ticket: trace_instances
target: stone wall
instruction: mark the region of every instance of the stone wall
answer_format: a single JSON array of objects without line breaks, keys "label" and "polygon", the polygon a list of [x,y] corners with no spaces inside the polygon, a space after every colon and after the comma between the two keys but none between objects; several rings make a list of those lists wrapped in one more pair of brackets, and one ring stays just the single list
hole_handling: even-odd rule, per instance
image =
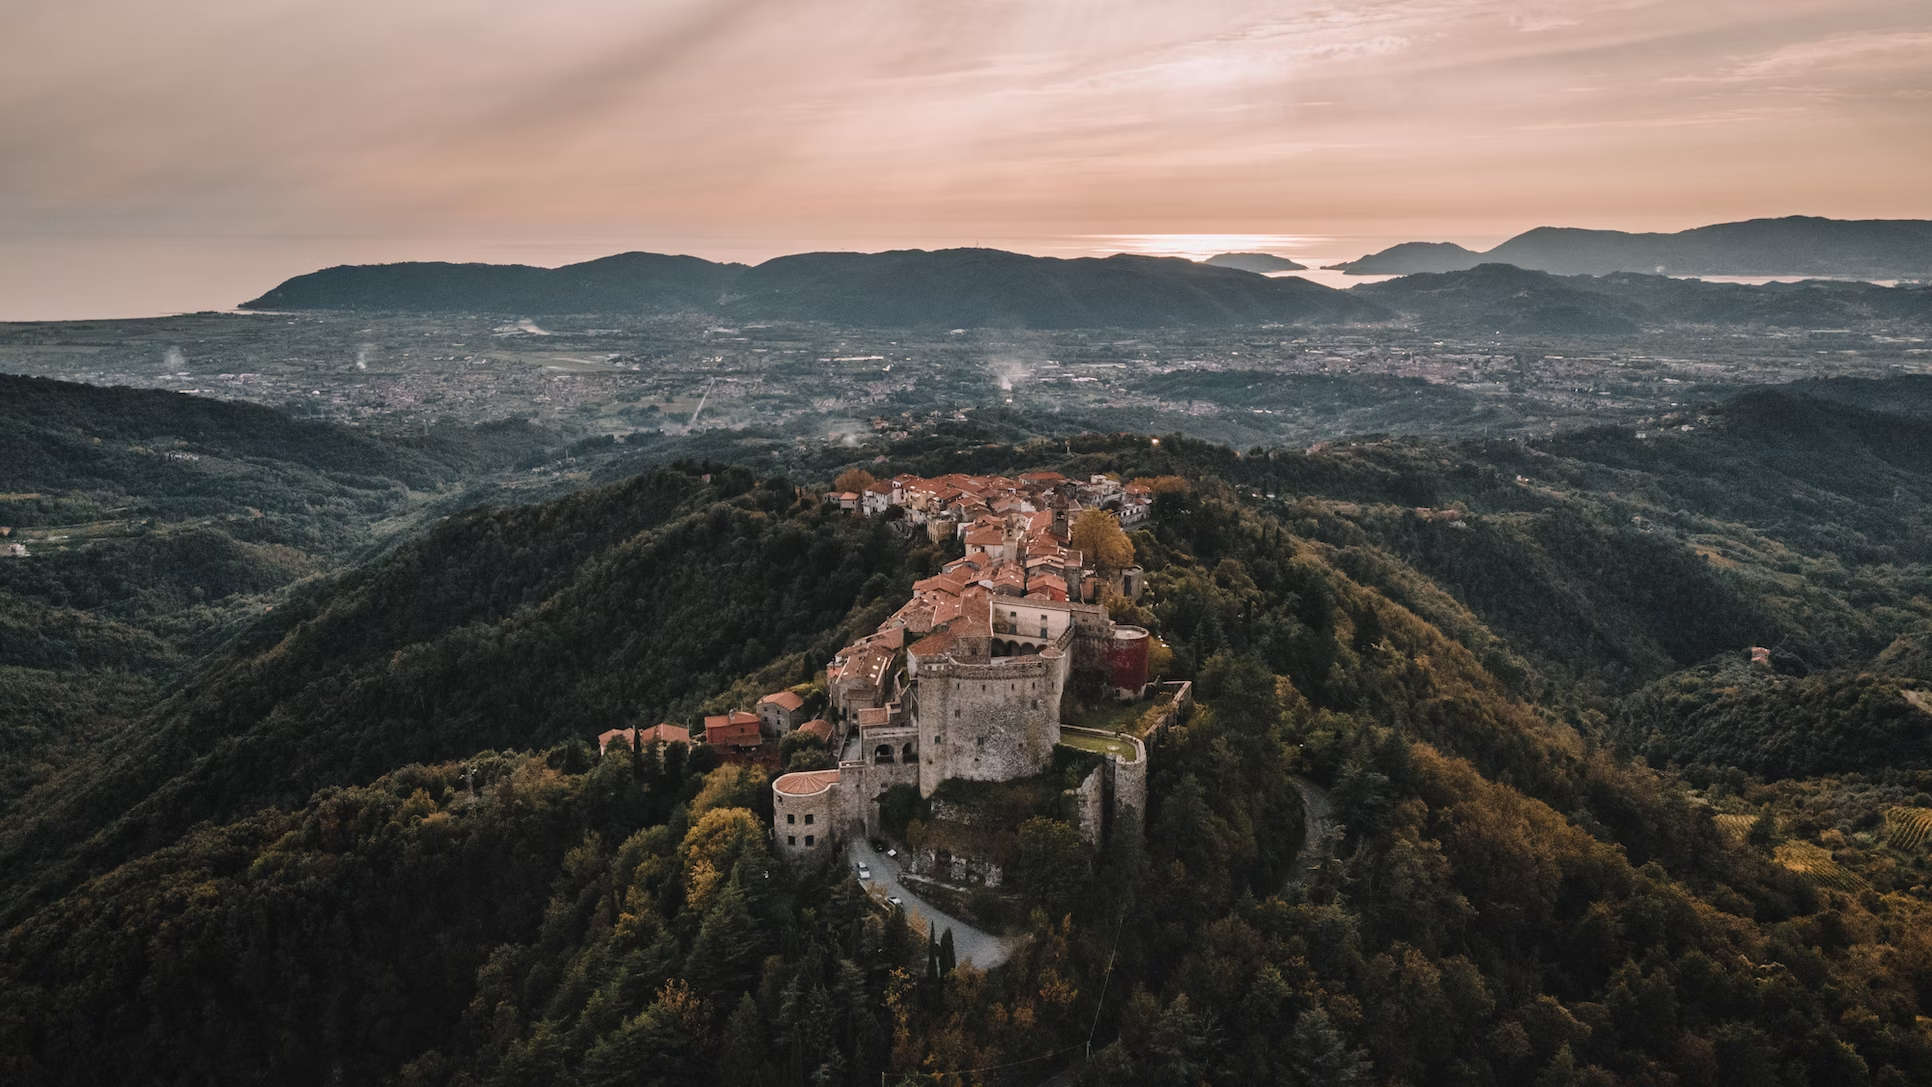
[{"label": "stone wall", "polygon": [[1138,740],[1134,740],[1139,756],[1132,761],[1110,757],[1106,765],[1109,776],[1110,810],[1113,834],[1128,832],[1144,837],[1147,806],[1147,782],[1148,760],[1145,748]]},{"label": "stone wall", "polygon": [[1105,799],[1107,766],[1103,764],[1095,766],[1077,788],[1066,790],[1066,794],[1072,799],[1073,819],[1082,839],[1095,849],[1099,846],[1105,829],[1106,813]]},{"label": "stone wall", "polygon": [[[1105,835],[1097,835],[1088,841],[1096,844],[1106,836],[1125,832],[1144,837],[1146,815],[1148,754],[1145,744],[1131,735],[1104,733],[1088,729],[1070,728],[1066,731],[1095,737],[1108,736],[1131,745],[1134,751],[1131,757],[1107,754],[1101,767],[1104,789]],[[1083,824],[1081,828],[1084,837],[1087,831]]]}]

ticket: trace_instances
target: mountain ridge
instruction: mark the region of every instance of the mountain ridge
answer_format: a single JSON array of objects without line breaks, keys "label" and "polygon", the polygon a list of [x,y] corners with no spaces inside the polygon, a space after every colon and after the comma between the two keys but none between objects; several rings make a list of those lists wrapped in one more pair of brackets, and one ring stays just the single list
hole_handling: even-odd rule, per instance
[{"label": "mountain ridge", "polygon": [[497,312],[522,316],[564,313],[706,311],[736,319],[824,320],[848,324],[939,328],[974,325],[1041,328],[1373,321],[1387,316],[1378,307],[1331,288],[1179,259],[1117,254],[1107,257],[1053,258],[980,248],[789,254],[750,267],[648,253],[629,253],[555,268],[434,262],[334,267],[292,278],[239,307],[254,310],[340,310]]},{"label": "mountain ridge", "polygon": [[1359,275],[1454,271],[1496,262],[1564,274],[1604,274],[1616,272],[1759,276],[1801,275],[1858,278],[1907,278],[1932,274],[1932,219],[1848,220],[1798,215],[1712,224],[1674,232],[1631,232],[1541,225],[1521,233],[1482,253],[1449,243],[1407,242],[1326,268]]}]

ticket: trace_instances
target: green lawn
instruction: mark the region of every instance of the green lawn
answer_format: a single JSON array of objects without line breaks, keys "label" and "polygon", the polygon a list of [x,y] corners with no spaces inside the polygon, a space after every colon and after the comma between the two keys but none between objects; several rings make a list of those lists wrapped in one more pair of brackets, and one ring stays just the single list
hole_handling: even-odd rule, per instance
[{"label": "green lawn", "polygon": [[1094,736],[1062,730],[1060,744],[1077,750],[1106,755],[1113,755],[1127,761],[1134,761],[1137,757],[1134,744],[1130,741],[1108,737]]}]

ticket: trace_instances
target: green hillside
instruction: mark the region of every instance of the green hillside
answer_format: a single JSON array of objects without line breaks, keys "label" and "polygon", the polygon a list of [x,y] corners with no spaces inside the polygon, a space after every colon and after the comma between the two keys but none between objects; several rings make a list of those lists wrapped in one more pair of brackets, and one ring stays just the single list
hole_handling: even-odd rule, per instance
[{"label": "green hillside", "polygon": [[[1173,477],[1133,540],[1148,592],[1118,613],[1159,633],[1202,705],[1151,749],[1149,833],[1090,860],[1024,828],[1013,890],[1032,911],[1019,955],[992,973],[947,968],[901,920],[871,909],[838,868],[793,873],[770,855],[764,773],[717,766],[710,754],[596,757],[586,740],[611,725],[691,717],[743,692],[808,679],[848,634],[868,629],[947,554],[817,503],[821,488],[735,469],[667,468],[548,503],[459,514],[351,572],[304,583],[112,744],[96,745],[1,822],[8,926],[0,936],[0,1062],[19,1082],[762,1083],[846,1082],[1125,1083],[1914,1083],[1932,1076],[1932,928],[1925,858],[1902,855],[1884,813],[1932,804],[1926,751],[1881,695],[1914,688],[1927,571],[1920,498],[1932,487],[1922,419],[1795,391],[1751,396],[1636,434],[1600,430],[1526,443],[1364,442],[1293,454],[1113,434],[1036,447],[912,448],[872,471],[1033,468]],[[1303,861],[1302,781],[1324,791],[1341,830]],[[1750,764],[1749,752],[1800,753],[1792,731],[1841,730],[1827,761]],[[1809,718],[1725,690],[1740,668]],[[1635,760],[1726,764],[1720,786]],[[1748,771],[1805,775],[1809,807]],[[1750,646],[1770,644],[1772,670],[1741,664]]]}]

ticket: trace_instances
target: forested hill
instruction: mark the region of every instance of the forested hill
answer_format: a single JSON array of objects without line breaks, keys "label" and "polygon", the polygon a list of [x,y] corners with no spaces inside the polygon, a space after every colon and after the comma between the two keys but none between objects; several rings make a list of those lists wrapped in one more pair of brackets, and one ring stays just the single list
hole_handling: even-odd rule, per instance
[{"label": "forested hill", "polygon": [[[630,723],[634,715],[691,714],[700,699],[781,659],[792,683],[838,648],[850,611],[909,578],[919,555],[888,544],[880,523],[787,513],[796,501],[791,485],[777,479],[755,489],[743,471],[724,472],[707,485],[695,473],[668,469],[543,506],[459,513],[417,541],[340,581],[314,584],[264,617],[233,646],[233,655],[164,702],[136,734],[21,801],[22,817],[0,837],[0,864],[15,874],[44,863],[61,873],[81,825],[99,831],[79,852],[78,874],[163,844],[200,819],[232,820],[262,805],[295,803],[321,787],[369,780],[396,766],[496,747],[542,747]],[[29,891],[29,881],[8,879],[10,895]]]},{"label": "forested hill", "polygon": [[[1053,818],[1024,831],[1011,882],[1024,948],[990,975],[959,967],[859,896],[840,866],[793,872],[770,855],[767,774],[719,765],[711,754],[596,757],[585,741],[609,724],[681,720],[811,677],[846,635],[870,628],[949,553],[815,501],[824,481],[765,479],[717,466],[668,469],[543,505],[463,514],[357,573],[313,585],[260,621],[224,660],[4,821],[6,926],[0,937],[0,1061],[21,1082],[509,1084],[977,1082],[1184,1083],[1918,1083],[1932,1078],[1932,865],[1915,811],[1932,816],[1932,773],[1908,718],[1870,717],[1864,777],[1767,784],[1735,769],[1679,777],[1631,758],[1683,708],[1654,686],[1673,678],[1779,695],[1866,672],[1896,693],[1915,689],[1926,658],[1905,637],[1926,624],[1924,499],[1932,497],[1922,419],[1841,403],[1870,397],[1770,392],[1631,431],[1600,430],[1523,443],[1354,442],[1308,452],[1232,451],[1176,437],[1086,436],[1058,449],[909,452],[873,469],[1113,471],[1157,486],[1154,517],[1131,537],[1148,591],[1113,611],[1160,634],[1202,705],[1152,748],[1147,837],[1090,857]],[[1755,703],[1685,713],[1684,750],[1779,722]],[[1339,836],[1302,860],[1300,789],[1313,785],[1333,801]]]},{"label": "forested hill", "polygon": [[1359,322],[1386,316],[1376,305],[1300,279],[1279,279],[1178,259],[1117,255],[1109,258],[1049,259],[987,248],[856,253],[806,253],[779,257],[751,268],[649,254],[630,254],[555,269],[426,263],[333,268],[284,282],[243,309],[361,309],[410,312],[465,312],[515,314],[702,311],[738,320],[816,320],[856,326],[945,328],[969,326],[1044,328]]},{"label": "forested hill", "polygon": [[709,262],[695,257],[631,252],[551,269],[521,265],[427,262],[332,267],[288,280],[240,308],[263,310],[351,309],[411,312],[497,312],[518,315],[599,312],[636,312],[712,306],[744,266]]},{"label": "forested hill", "polygon": [[436,501],[458,502],[471,481],[540,453],[556,438],[519,422],[392,440],[330,423],[295,420],[270,409],[167,392],[112,388],[0,375],[0,525],[28,557],[0,561],[0,812],[89,744],[111,745],[165,688],[295,581],[345,567],[383,542],[382,524],[397,532]]}]

